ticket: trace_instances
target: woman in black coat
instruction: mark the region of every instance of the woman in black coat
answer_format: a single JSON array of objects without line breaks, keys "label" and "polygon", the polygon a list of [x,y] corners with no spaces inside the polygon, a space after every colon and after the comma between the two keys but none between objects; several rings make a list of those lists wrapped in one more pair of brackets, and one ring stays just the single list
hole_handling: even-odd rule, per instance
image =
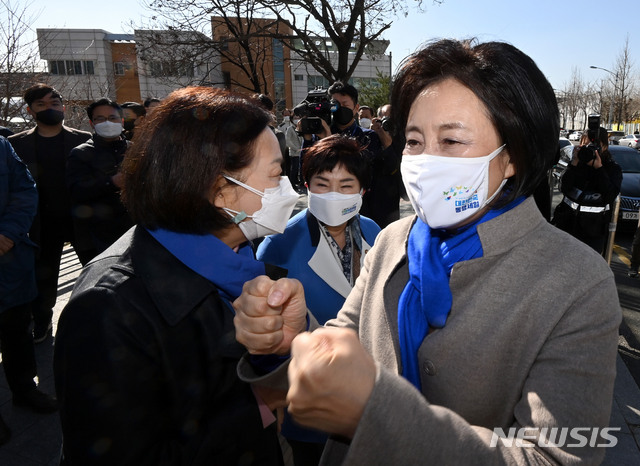
[{"label": "woman in black coat", "polygon": [[[612,209],[611,205],[619,193],[622,180],[622,171],[620,167],[614,160],[608,149],[608,140],[606,128],[599,128],[597,135],[592,134],[582,138],[581,145],[574,148],[572,160],[562,176],[561,183],[561,190],[564,195],[562,202],[556,207],[552,223],[588,245],[601,254],[604,252]],[[593,141],[598,141],[600,145],[599,151],[588,144]]]},{"label": "woman in black coat", "polygon": [[61,315],[56,337],[54,370],[63,430],[63,465],[190,465],[283,464],[274,419],[258,393],[237,378],[236,366],[244,351],[235,339],[231,303],[240,293],[244,282],[259,275],[280,276],[280,271],[255,260],[249,240],[283,230],[298,197],[280,170],[282,156],[275,136],[268,126],[271,116],[243,96],[212,88],[186,88],[170,94],[142,126],[121,167],[124,175],[123,202],[137,225],[86,266],[77,281],[71,298]]}]

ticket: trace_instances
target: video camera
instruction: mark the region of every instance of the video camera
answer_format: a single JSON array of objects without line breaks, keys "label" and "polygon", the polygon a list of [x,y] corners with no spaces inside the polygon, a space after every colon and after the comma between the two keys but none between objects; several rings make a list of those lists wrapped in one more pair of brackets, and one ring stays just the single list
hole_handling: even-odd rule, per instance
[{"label": "video camera", "polygon": [[337,109],[338,105],[336,102],[331,100],[327,90],[319,87],[309,91],[305,99],[293,109],[294,114],[301,117],[300,133],[305,134],[316,134],[322,132],[322,120],[326,121],[327,125],[331,125],[331,117],[333,112]]},{"label": "video camera", "polygon": [[596,158],[596,150],[600,155],[602,152],[599,135],[600,127],[600,114],[593,114],[588,116],[588,130],[587,134],[590,142],[587,146],[581,146],[578,152],[578,160],[583,163],[587,164]]}]

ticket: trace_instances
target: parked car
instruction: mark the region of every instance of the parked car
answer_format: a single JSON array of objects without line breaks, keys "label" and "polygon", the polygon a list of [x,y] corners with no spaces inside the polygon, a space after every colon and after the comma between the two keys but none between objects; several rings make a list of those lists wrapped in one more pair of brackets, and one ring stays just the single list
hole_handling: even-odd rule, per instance
[{"label": "parked car", "polygon": [[575,132],[570,133],[568,137],[569,140],[572,141],[579,141],[582,134],[582,133],[578,131],[573,131]]},{"label": "parked car", "polygon": [[623,131],[620,131],[608,130],[608,134],[609,142],[610,145],[618,145],[619,143],[620,138],[621,138],[625,135]]},{"label": "parked car", "polygon": [[639,220],[640,198],[640,153],[636,150],[623,146],[609,146],[609,150],[616,162],[621,167],[623,175],[620,194],[621,201],[618,222],[628,222],[633,221],[635,226]]},{"label": "parked car", "polygon": [[561,177],[570,162],[572,158],[574,145],[566,138],[560,136],[558,146],[558,159],[556,163],[553,168],[552,173],[553,177],[552,179],[555,185],[558,185]]},{"label": "parked car", "polygon": [[618,143],[622,146],[627,146],[636,149],[640,148],[640,136],[635,134],[631,134],[623,137],[619,139]]}]

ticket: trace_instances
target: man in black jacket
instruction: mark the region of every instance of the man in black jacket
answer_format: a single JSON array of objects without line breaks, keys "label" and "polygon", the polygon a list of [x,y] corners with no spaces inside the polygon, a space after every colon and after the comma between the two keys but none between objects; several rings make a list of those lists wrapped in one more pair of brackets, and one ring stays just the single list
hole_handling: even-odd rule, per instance
[{"label": "man in black jacket", "polygon": [[369,184],[364,194],[360,214],[373,220],[382,228],[386,227],[389,223],[399,219],[399,208],[400,192],[398,188],[401,153],[393,148],[391,135],[383,142],[373,129],[362,128],[355,119],[360,108],[358,101],[358,91],[354,86],[337,81],[331,85],[327,91],[332,100],[338,103],[336,111],[332,113],[331,127],[325,120],[321,120],[322,128],[317,134],[303,134],[304,140],[302,148],[302,163],[304,163],[304,150],[314,144],[318,140],[334,134],[340,134],[355,138],[363,148],[363,153],[371,165],[372,176]]},{"label": "man in black jacket", "polygon": [[133,225],[120,199],[121,180],[122,176],[118,171],[129,143],[123,134],[123,110],[117,103],[106,98],[102,98],[87,106],[87,113],[91,124],[95,132],[92,139],[72,150],[67,160],[66,179],[73,206],[73,215],[76,222],[85,226],[81,231],[85,241],[92,244],[93,254],[79,259],[83,265],[106,249]]},{"label": "man in black jacket", "polygon": [[65,184],[65,170],[66,158],[72,149],[90,138],[90,133],[63,126],[64,106],[61,94],[51,86],[39,83],[26,90],[24,96],[28,112],[34,119],[36,126],[8,138],[19,157],[26,163],[37,185],[39,200],[38,211],[30,231],[30,237],[40,248],[36,261],[36,276],[38,295],[31,306],[34,322],[34,342],[39,343],[45,340],[51,331],[51,320],[57,296],[57,286],[63,247],[65,242],[71,242],[80,259],[86,254],[91,245],[79,243],[71,213],[71,200]]}]

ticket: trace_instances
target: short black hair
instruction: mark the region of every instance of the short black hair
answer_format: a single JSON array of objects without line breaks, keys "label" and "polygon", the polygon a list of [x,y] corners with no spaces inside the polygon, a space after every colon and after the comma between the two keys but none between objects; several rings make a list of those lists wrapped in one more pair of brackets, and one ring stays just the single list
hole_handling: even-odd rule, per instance
[{"label": "short black hair", "polygon": [[26,90],[24,94],[23,98],[27,105],[27,106],[31,107],[32,103],[36,100],[40,99],[51,93],[53,98],[59,98],[63,102],[62,96],[56,89],[49,85],[42,83],[37,83]]},{"label": "short black hair", "polygon": [[370,164],[363,153],[364,149],[355,138],[350,137],[339,134],[335,134],[320,140],[313,145],[305,149],[302,167],[302,176],[305,182],[308,184],[313,176],[322,173],[333,170],[336,166],[340,165],[344,166],[347,171],[355,176],[363,189],[368,189],[371,176],[371,169]]},{"label": "short black hair", "polygon": [[496,203],[496,208],[522,195],[530,196],[552,166],[557,152],[559,128],[559,114],[555,94],[551,85],[532,59],[514,46],[503,42],[493,42],[479,43],[474,39],[460,41],[445,39],[431,42],[424,48],[405,59],[394,81],[391,99],[391,118],[394,122],[394,141],[399,140],[404,146],[404,134],[411,106],[425,88],[448,79],[453,79],[470,89],[485,106],[489,117],[496,129],[515,168],[515,176],[508,181],[509,194]]},{"label": "short black hair", "polygon": [[121,107],[118,103],[107,98],[101,98],[91,103],[86,109],[87,114],[89,118],[89,120],[93,121],[93,113],[96,107],[103,106],[109,106],[117,110],[121,118],[123,118],[123,112]]},{"label": "short black hair", "polygon": [[152,104],[150,103],[160,103],[161,101],[160,99],[152,97],[149,97],[145,99],[143,103],[144,107],[147,108]]},{"label": "short black hair", "polygon": [[268,111],[273,111],[274,105],[273,100],[268,96],[264,94],[254,94],[252,97],[258,101],[258,104]]},{"label": "short black hair", "polygon": [[129,109],[133,111],[136,115],[138,117],[147,115],[146,114],[146,108],[142,104],[135,102],[126,102],[124,103],[119,106],[123,109]]},{"label": "short black hair", "polygon": [[354,104],[358,104],[358,90],[352,85],[343,83],[342,81],[336,81],[329,87],[328,91],[329,95],[338,94],[346,95],[352,98]]}]

